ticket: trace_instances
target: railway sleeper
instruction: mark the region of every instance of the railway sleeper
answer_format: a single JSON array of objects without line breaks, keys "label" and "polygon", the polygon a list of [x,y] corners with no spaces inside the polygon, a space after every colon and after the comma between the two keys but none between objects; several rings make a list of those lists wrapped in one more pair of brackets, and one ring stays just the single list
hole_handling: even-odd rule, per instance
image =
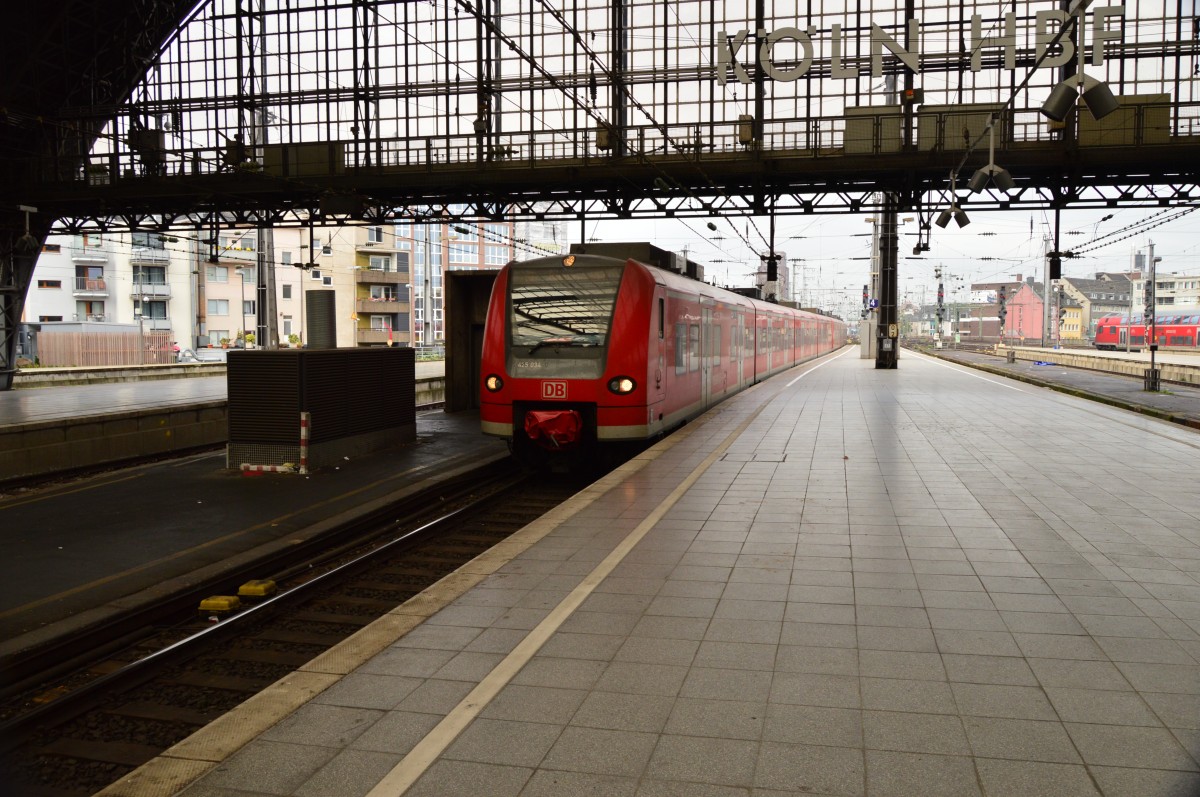
[{"label": "railway sleeper", "polygon": [[107,714],[134,719],[188,724],[195,726],[203,726],[220,717],[224,710],[199,711],[191,708],[174,706],[151,702],[137,701],[106,709]]},{"label": "railway sleeper", "polygon": [[137,767],[156,756],[162,751],[158,746],[124,742],[115,742],[73,739],[68,737],[60,737],[51,743],[31,752],[35,755],[39,753],[47,756],[115,764]]}]

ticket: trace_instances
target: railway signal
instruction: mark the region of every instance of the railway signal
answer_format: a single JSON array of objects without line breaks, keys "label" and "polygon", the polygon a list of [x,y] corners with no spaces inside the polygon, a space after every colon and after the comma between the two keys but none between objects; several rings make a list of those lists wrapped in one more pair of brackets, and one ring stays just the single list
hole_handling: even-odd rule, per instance
[{"label": "railway signal", "polygon": [[998,293],[998,314],[1001,330],[1004,329],[1007,312],[1006,304],[1007,298],[1005,286],[1000,286]]}]

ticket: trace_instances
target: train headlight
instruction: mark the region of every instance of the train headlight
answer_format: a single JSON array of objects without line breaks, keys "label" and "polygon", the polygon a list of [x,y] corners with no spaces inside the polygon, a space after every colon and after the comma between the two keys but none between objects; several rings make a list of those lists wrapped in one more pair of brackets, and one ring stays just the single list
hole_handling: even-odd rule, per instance
[{"label": "train headlight", "polygon": [[628,394],[634,391],[636,387],[636,382],[630,377],[622,376],[618,376],[611,379],[608,384],[608,387],[611,392],[621,395]]},{"label": "train headlight", "polygon": [[487,390],[491,392],[499,392],[503,387],[503,379],[499,376],[494,374],[486,377],[484,384]]}]

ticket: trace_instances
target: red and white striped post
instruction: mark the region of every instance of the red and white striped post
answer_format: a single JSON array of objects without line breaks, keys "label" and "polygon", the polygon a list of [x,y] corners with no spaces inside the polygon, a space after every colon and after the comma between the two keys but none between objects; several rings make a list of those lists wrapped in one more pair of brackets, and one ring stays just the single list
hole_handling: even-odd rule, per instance
[{"label": "red and white striped post", "polygon": [[310,428],[310,413],[306,412],[300,412],[300,462],[299,473],[304,474],[308,474],[308,452]]}]

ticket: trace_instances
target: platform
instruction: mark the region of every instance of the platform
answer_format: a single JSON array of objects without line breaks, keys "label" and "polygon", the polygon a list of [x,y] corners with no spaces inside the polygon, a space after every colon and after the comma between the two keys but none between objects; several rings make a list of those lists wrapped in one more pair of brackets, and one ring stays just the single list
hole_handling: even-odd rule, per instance
[{"label": "platform", "polygon": [[1200,792],[1200,503],[1194,480],[1200,437],[1190,429],[906,352],[898,370],[878,370],[850,349],[771,379],[723,404],[526,529],[101,794],[198,797],[276,795],[872,795],[1192,795]]},{"label": "platform", "polygon": [[[224,443],[228,436],[226,377],[220,376],[186,376],[78,385],[61,385],[0,392],[0,483],[19,479],[42,478],[68,470],[101,466],[154,456],[169,455]],[[444,361],[416,363],[417,404],[442,402],[445,396]],[[77,374],[98,369],[68,369]],[[161,367],[168,372],[175,367]]]},{"label": "platform", "polygon": [[481,435],[477,413],[447,414],[437,411],[417,414],[417,442],[310,474],[245,474],[226,469],[223,450],[126,469],[51,486],[0,495],[0,626],[0,659],[76,628],[99,623],[144,601],[159,602],[205,573],[235,567],[267,549],[290,545],[343,516],[357,516],[374,504],[509,455],[503,442]]}]

